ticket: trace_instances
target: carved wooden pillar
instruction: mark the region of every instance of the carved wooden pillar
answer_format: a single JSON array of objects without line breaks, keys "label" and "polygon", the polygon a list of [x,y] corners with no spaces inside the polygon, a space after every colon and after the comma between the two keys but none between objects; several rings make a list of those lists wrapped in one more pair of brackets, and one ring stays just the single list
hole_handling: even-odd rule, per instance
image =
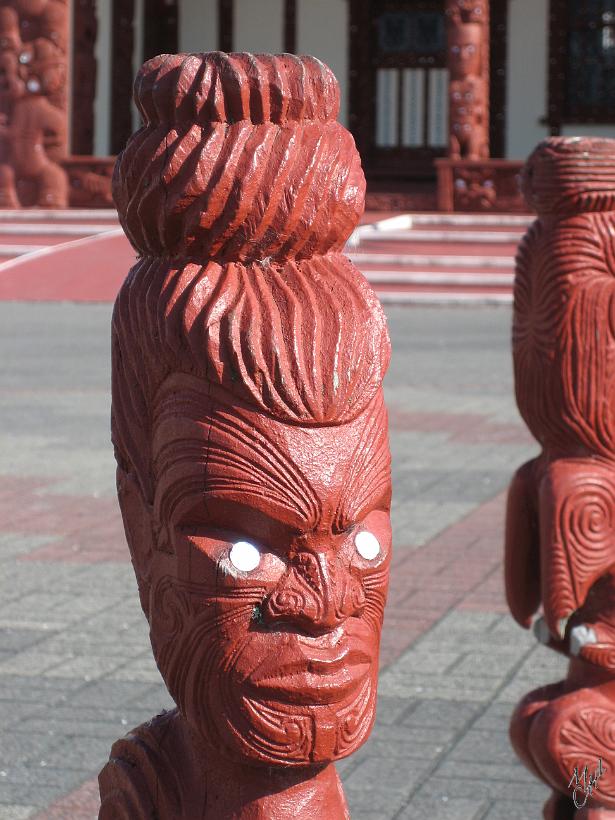
[{"label": "carved wooden pillar", "polygon": [[448,41],[448,63],[450,80],[449,91],[449,156],[453,159],[481,159],[489,157],[489,55],[490,45],[489,0],[447,0],[446,6]]},{"label": "carved wooden pillar", "polygon": [[71,153],[79,155],[92,155],[94,148],[94,105],[96,90],[97,64],[95,53],[98,25],[95,0],[74,0],[73,31],[72,98]]},{"label": "carved wooden pillar", "polygon": [[67,206],[68,186],[66,173],[60,164],[67,154],[68,122],[67,89],[68,68],[69,0],[12,0],[0,8],[0,112],[1,124],[0,207],[18,207],[22,205],[37,205],[43,207],[63,207]]},{"label": "carved wooden pillar", "polygon": [[119,500],[155,658],[178,708],[155,718],[116,743],[101,777],[101,820],[172,818],[188,820],[349,818],[333,762],[352,753],[368,737],[374,717],[379,644],[390,562],[390,461],[382,381],[390,356],[385,316],[371,287],[341,251],[363,210],[365,181],[352,137],[338,122],[339,88],[330,70],[311,57],[213,53],[157,57],[145,64],[136,80],[136,101],[147,126],[132,137],[117,163],[113,190],[122,225],[140,257],[117,297],[113,323],[113,436],[118,464]]},{"label": "carved wooden pillar", "polygon": [[112,47],[111,84],[113,105],[111,111],[111,153],[118,154],[122,149],[132,132],[132,108],[131,103],[134,73],[133,65],[135,0],[112,0]]},{"label": "carved wooden pillar", "polygon": [[541,605],[544,615],[534,626],[539,639],[570,658],[567,679],[526,695],[510,722],[513,746],[527,767],[554,790],[543,815],[550,820],[604,820],[615,817],[615,260],[613,237],[615,230],[615,140],[553,138],[541,143],[530,157],[524,171],[525,195],[538,215],[519,248],[515,286],[513,341],[517,403],[526,423],[542,447],[542,454],[519,469],[509,491],[506,539],[506,584],[509,607],[516,620],[526,628]]}]

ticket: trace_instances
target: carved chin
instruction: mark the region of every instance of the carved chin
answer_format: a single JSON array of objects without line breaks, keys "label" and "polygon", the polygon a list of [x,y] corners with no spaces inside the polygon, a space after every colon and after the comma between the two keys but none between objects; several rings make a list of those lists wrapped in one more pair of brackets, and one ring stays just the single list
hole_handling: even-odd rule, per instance
[{"label": "carved chin", "polygon": [[367,738],[374,719],[374,700],[375,687],[369,676],[351,698],[333,705],[297,705],[256,698],[225,691],[227,698],[225,727],[220,727],[225,735],[226,744],[239,751],[241,756],[257,763],[292,765],[298,766],[340,759],[354,752]]},{"label": "carved chin", "polygon": [[354,752],[367,738],[374,719],[377,671],[370,670],[354,683],[329,687],[326,694],[315,684],[312,689],[306,679],[306,690],[299,698],[298,693],[281,690],[278,694],[270,689],[261,691],[246,681],[240,681],[234,669],[225,668],[224,659],[203,654],[183,669],[161,669],[170,690],[192,729],[197,733],[209,748],[225,749],[229,757],[238,757],[256,764],[304,765],[340,759]]}]

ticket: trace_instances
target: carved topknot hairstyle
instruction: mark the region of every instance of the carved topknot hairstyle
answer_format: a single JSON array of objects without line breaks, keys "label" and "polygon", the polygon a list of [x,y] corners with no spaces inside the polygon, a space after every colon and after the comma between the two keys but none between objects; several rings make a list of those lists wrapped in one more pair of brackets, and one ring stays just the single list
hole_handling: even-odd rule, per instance
[{"label": "carved topknot hairstyle", "polygon": [[202,259],[253,261],[265,258],[303,258],[341,248],[360,219],[364,203],[365,181],[351,134],[335,121],[339,108],[339,88],[332,71],[312,57],[212,53],[185,55],[163,55],[146,62],[135,80],[135,100],[146,121],[117,160],[112,189],[124,231],[141,255]]},{"label": "carved topknot hairstyle", "polygon": [[576,213],[586,211],[611,211],[615,209],[615,140],[604,138],[574,137],[555,137],[542,141],[529,156],[523,172],[523,190],[528,203],[539,214]]},{"label": "carved topknot hairstyle", "polygon": [[131,139],[115,165],[114,192],[123,227],[142,257],[129,274],[117,297],[113,327],[113,435],[120,463],[136,468],[147,496],[152,418],[159,388],[172,373],[183,373],[203,379],[218,403],[241,403],[285,422],[305,425],[341,424],[356,418],[376,396],[388,365],[390,348],[384,313],[370,285],[340,251],[363,211],[365,182],[352,136],[333,119],[339,107],[339,89],[331,70],[311,57],[211,53],[160,57],[146,63],[136,79],[135,95],[147,123]]}]

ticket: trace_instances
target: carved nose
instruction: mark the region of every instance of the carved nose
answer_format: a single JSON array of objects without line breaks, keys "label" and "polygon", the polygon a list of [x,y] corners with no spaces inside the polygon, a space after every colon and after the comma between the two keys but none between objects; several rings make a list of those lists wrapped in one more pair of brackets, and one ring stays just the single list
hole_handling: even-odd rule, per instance
[{"label": "carved nose", "polygon": [[264,612],[265,621],[269,623],[288,622],[311,634],[320,634],[330,631],[351,616],[361,614],[365,604],[365,595],[362,582],[336,559],[322,554],[303,551],[295,557],[276,588],[267,600]]}]

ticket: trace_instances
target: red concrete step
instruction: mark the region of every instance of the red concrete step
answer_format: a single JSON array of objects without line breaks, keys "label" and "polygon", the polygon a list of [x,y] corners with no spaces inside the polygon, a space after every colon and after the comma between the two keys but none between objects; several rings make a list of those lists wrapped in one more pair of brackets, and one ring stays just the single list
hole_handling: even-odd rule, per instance
[{"label": "red concrete step", "polygon": [[[520,235],[532,218],[518,215],[465,215],[411,214],[371,223],[372,215],[354,235],[347,249],[350,257],[373,285],[383,302],[403,304],[420,303],[499,303],[511,301],[516,243],[511,237]],[[122,234],[115,211],[0,212],[0,259],[8,260],[0,263],[0,299],[95,301],[112,301],[136,254]]]},{"label": "red concrete step", "polygon": [[514,215],[406,214],[360,227],[349,243],[348,251],[351,258],[372,284],[383,301],[404,303],[433,301],[472,302],[511,302],[514,277],[514,259],[520,239],[532,220],[532,216]]},{"label": "red concrete step", "polygon": [[439,228],[423,229],[413,228],[409,230],[389,231],[384,232],[375,230],[360,234],[360,244],[365,246],[382,242],[385,238],[388,243],[399,243],[436,242],[446,244],[468,243],[479,244],[517,244],[523,236],[524,231],[516,231],[492,229],[487,230]]},{"label": "red concrete step", "polygon": [[455,241],[437,242],[415,239],[403,242],[394,242],[386,238],[361,243],[355,247],[351,247],[352,253],[373,254],[387,254],[394,255],[405,254],[469,256],[505,256],[513,259],[518,246],[518,242],[501,242],[490,244],[482,242],[460,241],[455,236]]},{"label": "red concrete step", "polygon": [[351,252],[347,254],[357,267],[367,270],[371,269],[375,270],[386,268],[443,270],[481,270],[497,272],[512,272],[514,268],[514,258],[507,256],[473,256],[446,254],[375,254]]},{"label": "red concrete step", "polygon": [[378,230],[407,230],[411,228],[419,228],[428,229],[432,227],[438,228],[459,229],[467,228],[484,230],[495,229],[508,229],[525,230],[534,221],[535,216],[528,214],[455,213],[425,212],[424,213],[384,214],[378,219],[371,218],[365,222],[372,225]]},{"label": "red concrete step", "polygon": [[22,222],[18,221],[0,221],[0,242],[6,236],[19,236],[28,237],[36,235],[57,238],[84,236],[102,233],[118,227],[118,223],[100,222],[83,223],[74,221],[70,223],[43,221]]},{"label": "red concrete step", "polygon": [[457,292],[447,289],[441,291],[430,289],[420,291],[415,289],[393,291],[379,291],[378,295],[381,302],[385,305],[389,304],[394,305],[460,305],[464,304],[473,305],[507,305],[512,303],[512,294],[492,291],[469,292],[465,290]]},{"label": "red concrete step", "polygon": [[462,286],[485,288],[503,288],[508,290],[512,287],[514,278],[513,274],[476,272],[440,271],[409,271],[401,269],[384,271],[380,270],[368,270],[362,269],[362,273],[376,289],[383,288],[389,285],[396,287],[403,285],[419,286],[426,285],[458,287]]},{"label": "red concrete step", "polygon": [[26,209],[0,209],[0,223],[9,222],[16,222],[23,224],[38,222],[47,223],[69,223],[76,224],[99,223],[109,223],[116,227],[119,223],[117,211],[113,209],[64,209],[50,210],[30,208]]}]

